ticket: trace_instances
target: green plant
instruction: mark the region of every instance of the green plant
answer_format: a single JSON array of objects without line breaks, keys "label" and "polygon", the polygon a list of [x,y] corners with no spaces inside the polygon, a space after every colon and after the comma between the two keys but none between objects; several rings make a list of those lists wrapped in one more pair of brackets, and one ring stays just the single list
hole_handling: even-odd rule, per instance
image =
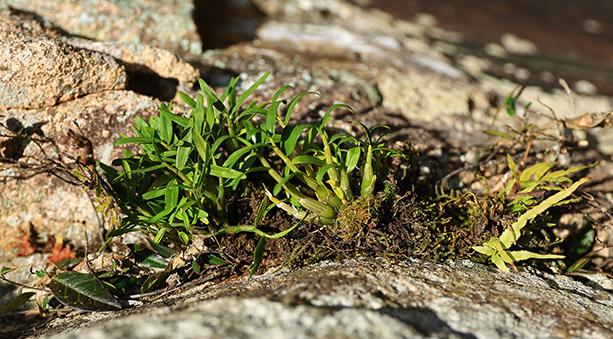
[{"label": "green plant", "polygon": [[274,95],[271,102],[245,104],[250,96],[268,78],[266,73],[241,95],[236,94],[239,78],[234,78],[219,97],[204,81],[200,80],[201,92],[194,100],[182,92],[180,97],[192,110],[187,117],[173,114],[171,105],[161,105],[160,114],[146,121],[137,117],[134,126],[134,137],[125,137],[118,140],[117,145],[136,144],[141,149],[136,155],[126,152],[126,156],[113,162],[121,169],[101,165],[110,186],[111,195],[125,216],[121,227],[111,232],[111,236],[144,228],[155,234],[155,243],[163,241],[188,244],[192,232],[197,231],[212,236],[242,232],[251,232],[266,238],[284,237],[292,228],[273,235],[260,231],[258,223],[250,225],[233,225],[229,217],[228,197],[244,193],[255,175],[263,183],[267,197],[275,204],[262,209],[267,212],[275,205],[297,218],[327,224],[334,222],[338,211],[358,196],[373,196],[379,178],[383,178],[385,171],[384,159],[400,153],[385,147],[380,137],[375,138],[372,133],[384,130],[385,126],[377,126],[371,130],[361,124],[365,134],[364,140],[342,133],[328,134],[327,127],[333,111],[340,108],[350,109],[347,105],[335,104],[329,109],[321,120],[314,124],[292,123],[292,113],[299,102],[307,93],[301,93],[288,102],[279,98],[290,86],[283,86]]},{"label": "green plant", "polygon": [[[513,89],[504,99],[504,105],[506,112],[509,116],[514,117],[518,115],[517,109],[518,99],[522,94],[526,86],[520,86]],[[530,102],[525,108],[526,110],[530,107]]]},{"label": "green plant", "polygon": [[[517,242],[522,235],[522,231],[529,223],[552,207],[568,203],[567,198],[583,184],[589,180],[586,178],[582,178],[568,187],[563,189],[534,206],[520,216],[509,228],[505,229],[499,237],[493,237],[480,246],[473,246],[474,250],[489,257],[489,258],[501,271],[508,271],[507,263],[513,267],[515,262],[530,259],[563,259],[564,255],[546,254],[540,254],[524,250],[510,250]],[[545,167],[541,164],[538,168]]]},{"label": "green plant", "polygon": [[[384,146],[381,137],[375,139],[371,133],[387,128],[379,125],[371,130],[361,123],[365,136],[362,140],[355,137],[340,133],[330,136],[326,130],[326,126],[331,118],[331,113],[336,109],[350,107],[340,104],[333,105],[319,122],[314,124],[289,124],[292,104],[288,110],[284,119],[269,111],[262,130],[264,142],[285,165],[284,171],[276,171],[263,156],[259,159],[276,183],[272,191],[266,190],[267,196],[280,208],[297,218],[306,218],[308,213],[312,213],[312,219],[323,224],[329,224],[335,221],[339,211],[359,196],[370,197],[374,194],[378,177],[382,177],[386,170],[383,160],[399,153]],[[284,198],[279,196],[284,191]]]},{"label": "green plant", "polygon": [[591,166],[576,166],[562,170],[552,171],[556,162],[540,162],[528,167],[524,169],[520,169],[511,156],[507,154],[507,165],[510,171],[511,176],[506,185],[504,191],[505,196],[510,197],[515,197],[510,201],[511,212],[523,212],[538,202],[534,194],[537,192],[556,191],[562,190],[564,184],[569,184],[573,182],[568,176],[586,169]]}]

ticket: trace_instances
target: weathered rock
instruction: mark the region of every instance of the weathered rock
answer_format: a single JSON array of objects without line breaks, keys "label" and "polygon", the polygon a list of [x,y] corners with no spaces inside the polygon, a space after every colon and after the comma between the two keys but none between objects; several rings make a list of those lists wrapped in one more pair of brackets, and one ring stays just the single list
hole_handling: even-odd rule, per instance
[{"label": "weathered rock", "polygon": [[[465,261],[436,264],[423,261],[389,262],[382,260],[359,260],[340,263],[325,263],[295,271],[255,277],[251,280],[225,284],[206,284],[155,302],[149,306],[108,314],[77,315],[51,321],[41,334],[48,335],[63,332],[53,338],[145,338],[153,336],[162,338],[233,337],[268,338],[286,337],[307,338],[347,337],[356,338],[504,338],[573,337],[610,338],[613,334],[613,294],[593,280],[584,284],[563,276],[557,276],[535,271],[530,273],[508,274]],[[70,322],[80,328],[70,328]]]},{"label": "weathered rock", "polygon": [[432,121],[438,120],[443,116],[468,113],[468,101],[474,96],[484,93],[477,88],[468,84],[458,85],[459,81],[444,76],[417,71],[399,72],[393,69],[388,69],[380,74],[378,78],[378,87],[384,99],[382,104],[389,110],[402,113],[410,120]]},{"label": "weathered rock", "polygon": [[87,1],[73,0],[0,0],[0,5],[9,5],[16,8],[33,12],[46,18],[58,27],[71,34],[101,41],[121,41],[135,43],[142,43],[164,48],[182,54],[198,54],[202,50],[196,27],[192,19],[193,5],[192,1],[174,0],[145,0],[141,1],[123,0],[91,0]]},{"label": "weathered rock", "polygon": [[54,38],[58,38],[61,34],[48,23],[44,21],[44,18],[28,12],[19,11],[9,7],[3,7],[0,2],[0,21],[4,29],[8,29],[14,32],[27,36],[44,36]]},{"label": "weathered rock", "polygon": [[198,79],[200,72],[188,63],[182,60],[170,51],[139,43],[119,42],[100,42],[77,38],[68,38],[65,41],[74,46],[85,49],[104,53],[110,55],[126,67],[129,72],[134,72],[153,73],[160,77],[177,79],[180,84],[190,85]]},{"label": "weathered rock", "polygon": [[3,11],[0,15],[0,71],[0,109],[13,108],[35,108],[48,107],[89,94],[110,90],[124,88],[127,81],[125,71],[111,56],[91,51],[79,49],[55,39],[40,34],[46,32],[36,21],[20,22],[21,17],[11,18],[12,14],[8,11]]},{"label": "weathered rock", "polygon": [[[17,250],[15,243],[20,235],[20,229],[28,228],[30,224],[43,235],[61,234],[81,247],[85,226],[92,237],[96,237],[99,232],[97,214],[86,191],[49,175],[41,174],[26,180],[16,180],[11,177],[33,173],[16,168],[8,168],[0,173],[3,178],[0,187],[0,239],[0,261],[9,257]],[[92,140],[96,158],[108,163],[111,159],[120,155],[114,148],[113,144],[120,134],[130,134],[131,124],[135,116],[147,116],[157,112],[158,100],[128,91],[109,91],[91,95],[42,110],[11,109],[3,112],[2,123],[6,125],[17,124],[25,128],[38,128],[40,133],[57,142],[70,129],[77,129],[75,122],[86,136]],[[36,164],[37,160],[27,156],[41,156],[34,144],[28,141],[14,157],[22,164]],[[6,157],[6,152],[15,140],[3,138],[0,153],[0,157]],[[46,149],[52,157],[54,148],[46,144]]]}]

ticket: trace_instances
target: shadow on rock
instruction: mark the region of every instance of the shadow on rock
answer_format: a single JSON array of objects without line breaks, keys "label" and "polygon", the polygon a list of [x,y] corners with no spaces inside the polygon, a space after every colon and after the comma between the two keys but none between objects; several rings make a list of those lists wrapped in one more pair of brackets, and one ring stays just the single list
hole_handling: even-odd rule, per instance
[{"label": "shadow on rock", "polygon": [[241,42],[252,41],[255,37],[255,32],[262,22],[265,16],[263,12],[249,0],[228,0],[224,1],[212,0],[194,0],[194,7],[193,18],[202,43],[203,50],[214,49],[222,49]]},{"label": "shadow on rock", "polygon": [[37,135],[41,137],[45,136],[42,130],[42,126],[44,126],[47,122],[39,122],[26,127],[18,119],[12,118],[8,118],[4,123],[0,123],[0,126],[11,132],[8,136],[0,132],[0,162],[5,161],[15,161],[20,159],[23,155],[33,136]]},{"label": "shadow on rock", "polygon": [[156,98],[162,101],[171,101],[175,96],[177,92],[177,88],[179,85],[179,80],[172,78],[164,78],[152,72],[144,72],[128,71],[128,78],[127,89],[128,89],[140,94]]},{"label": "shadow on rock", "polygon": [[459,332],[450,327],[446,322],[439,318],[435,312],[429,309],[420,307],[400,308],[393,308],[388,307],[377,310],[379,311],[377,312],[390,316],[414,327],[419,331],[428,336],[436,334],[452,335],[454,337],[469,339],[476,338],[474,335],[465,333]]}]

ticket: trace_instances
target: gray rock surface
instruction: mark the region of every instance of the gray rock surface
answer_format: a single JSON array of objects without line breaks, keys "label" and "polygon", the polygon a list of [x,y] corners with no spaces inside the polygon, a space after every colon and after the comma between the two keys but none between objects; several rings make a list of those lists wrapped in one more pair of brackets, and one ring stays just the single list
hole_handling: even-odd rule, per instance
[{"label": "gray rock surface", "polygon": [[193,5],[192,1],[174,0],[143,0],[137,1],[125,0],[0,0],[0,7],[9,5],[15,8],[33,12],[49,20],[52,24],[73,35],[79,36],[101,41],[119,41],[135,43],[142,43],[167,49],[180,54],[198,54],[201,50],[200,39],[196,30],[196,26],[192,19]]},{"label": "gray rock surface", "polygon": [[[613,337],[613,293],[595,282],[582,283],[565,276],[557,276],[535,271],[528,273],[503,273],[466,261],[437,264],[416,260],[400,262],[364,259],[337,263],[324,263],[292,272],[273,273],[227,284],[205,284],[155,302],[149,306],[108,314],[75,315],[52,321],[44,334],[54,338],[198,338],[202,337],[281,338],[526,338],[559,337],[607,338]],[[76,328],[67,328],[67,323],[78,324]]]},{"label": "gray rock surface", "polygon": [[42,29],[35,21],[23,22],[28,19],[20,15],[15,16],[9,11],[1,11],[0,16],[0,73],[0,108],[35,108],[48,107],[93,93],[124,88],[127,80],[124,68],[110,56],[92,51],[80,49],[42,34],[32,35],[34,33],[40,33]]}]

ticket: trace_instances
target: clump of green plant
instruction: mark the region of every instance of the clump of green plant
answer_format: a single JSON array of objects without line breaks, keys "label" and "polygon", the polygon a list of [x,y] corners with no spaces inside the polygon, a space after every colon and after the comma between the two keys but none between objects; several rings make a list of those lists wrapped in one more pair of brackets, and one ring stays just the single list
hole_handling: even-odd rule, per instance
[{"label": "clump of green plant", "polygon": [[[562,170],[552,171],[556,162],[540,162],[523,169],[514,161],[512,156],[507,155],[507,165],[510,177],[506,184],[502,193],[507,203],[507,212],[511,215],[518,215],[517,220],[504,230],[499,237],[492,237],[480,246],[473,246],[474,250],[489,257],[490,261],[503,271],[509,271],[507,264],[516,270],[514,263],[520,261],[531,259],[563,259],[564,255],[548,254],[541,254],[525,250],[509,250],[516,245],[522,236],[524,228],[528,226],[530,222],[543,215],[550,208],[575,202],[578,200],[570,197],[578,188],[589,179],[584,178],[574,182],[568,176],[585,169],[590,166],[577,166]],[[556,193],[544,199],[542,197],[552,191]]]},{"label": "clump of green plant", "polygon": [[493,237],[480,246],[473,246],[474,250],[489,257],[490,261],[496,265],[500,270],[509,271],[507,264],[513,267],[515,262],[531,259],[563,259],[564,255],[546,254],[541,254],[532,252],[525,250],[510,250],[522,236],[522,231],[528,224],[528,223],[547,211],[551,207],[565,204],[571,201],[566,199],[583,184],[587,182],[587,178],[583,178],[553,195],[542,201],[521,215],[509,228],[505,229],[499,237]]},{"label": "clump of green plant", "polygon": [[342,133],[328,134],[327,127],[335,109],[351,109],[343,104],[333,104],[320,121],[313,123],[293,123],[292,113],[302,97],[310,93],[299,94],[288,102],[279,97],[291,87],[285,85],[277,91],[270,102],[246,102],[267,77],[267,73],[240,95],[236,94],[239,78],[233,79],[221,95],[217,95],[204,81],[200,81],[201,93],[194,99],[182,93],[181,98],[191,109],[191,113],[185,117],[173,114],[171,105],[161,105],[159,116],[155,116],[146,121],[137,117],[134,127],[135,136],[118,139],[117,145],[135,144],[141,148],[136,155],[126,151],[126,156],[113,162],[121,168],[101,165],[112,189],[112,195],[125,215],[121,227],[110,233],[115,235],[143,228],[155,234],[155,243],[166,241],[187,244],[193,231],[212,236],[242,232],[251,232],[265,238],[276,238],[287,234],[291,229],[275,234],[264,233],[255,225],[233,225],[228,215],[232,212],[227,202],[230,196],[243,193],[257,181],[273,204],[262,208],[266,212],[276,205],[296,218],[324,224],[334,223],[339,211],[359,196],[370,197],[375,193],[378,182],[385,177],[385,159],[400,153],[386,147],[380,137],[375,138],[372,134],[386,129],[383,125],[370,129],[363,125],[364,140]]}]

